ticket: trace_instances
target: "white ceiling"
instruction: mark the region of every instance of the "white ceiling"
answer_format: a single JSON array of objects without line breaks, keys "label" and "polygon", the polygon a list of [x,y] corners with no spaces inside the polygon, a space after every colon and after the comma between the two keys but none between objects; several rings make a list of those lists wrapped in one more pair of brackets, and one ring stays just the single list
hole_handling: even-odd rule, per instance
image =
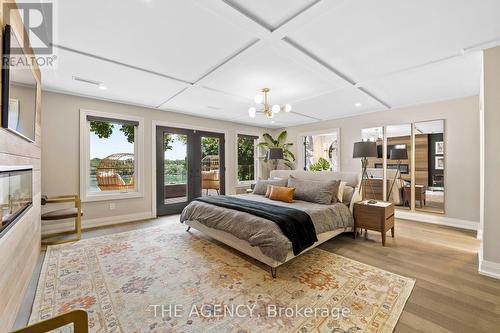
[{"label": "white ceiling", "polygon": [[[500,1],[496,0],[378,0],[167,0],[85,0],[65,0],[57,3],[57,33],[54,41],[58,57],[56,69],[44,69],[43,80],[45,89],[128,103],[265,127],[285,127],[405,106],[478,94],[481,69],[481,49],[500,44]],[[254,96],[262,87],[269,87],[271,103],[290,103],[294,107],[291,114],[278,114],[271,121],[261,116],[251,120],[246,113]],[[108,89],[103,91],[95,85],[74,81],[73,75],[104,84]]]}]

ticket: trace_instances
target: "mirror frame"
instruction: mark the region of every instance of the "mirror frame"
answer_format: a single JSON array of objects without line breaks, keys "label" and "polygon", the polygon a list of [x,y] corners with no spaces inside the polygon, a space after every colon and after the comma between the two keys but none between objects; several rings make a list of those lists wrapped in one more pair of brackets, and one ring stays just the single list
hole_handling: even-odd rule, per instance
[{"label": "mirror frame", "polygon": [[[410,209],[399,209],[396,207],[399,211],[415,213],[419,213],[441,215],[446,215],[446,193],[447,167],[446,169],[447,161],[446,147],[447,147],[446,119],[440,118],[441,119],[422,120],[409,122],[411,130],[410,138],[411,152],[409,158],[410,158],[411,182],[411,188]],[[443,121],[443,130],[444,160],[445,168],[443,174],[444,194],[443,192],[444,198],[443,207],[442,211],[428,211],[424,209],[420,210],[416,210],[415,193],[415,182],[416,178],[415,173],[415,167],[416,163],[415,159],[416,137],[416,124],[420,123],[431,122],[434,121]],[[385,199],[387,195],[387,142],[388,144],[387,129],[388,126],[401,125],[398,123],[379,126],[373,126],[369,128],[373,128],[378,127],[383,129],[383,195]],[[366,128],[361,128],[361,137],[362,135],[362,131]]]},{"label": "mirror frame", "polygon": [[[443,142],[444,152],[443,157],[444,161],[443,180],[443,188],[444,186],[443,195],[443,206],[442,211],[434,211],[426,210],[425,208],[421,208],[417,209],[415,199],[415,190],[413,187],[412,200],[414,208],[412,210],[413,212],[430,214],[445,215],[446,213],[446,197],[447,197],[446,193],[447,185],[446,187],[447,173],[447,141],[446,120],[442,118],[440,119],[435,119],[418,121],[412,122],[413,141],[413,145],[416,145],[416,125],[420,123],[425,123],[430,122],[441,121],[443,126]],[[413,161],[414,164],[417,161]]]}]

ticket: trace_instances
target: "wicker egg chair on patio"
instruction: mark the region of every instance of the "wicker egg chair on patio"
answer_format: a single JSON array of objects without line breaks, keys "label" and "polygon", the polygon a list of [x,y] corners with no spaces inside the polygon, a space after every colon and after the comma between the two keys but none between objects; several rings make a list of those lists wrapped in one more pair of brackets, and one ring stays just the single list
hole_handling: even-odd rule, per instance
[{"label": "wicker egg chair on patio", "polygon": [[[96,169],[97,185],[101,191],[122,190],[133,189],[135,188],[134,179],[134,154],[128,153],[116,153],[106,157],[102,160],[100,162]],[[128,174],[133,175],[127,184],[120,175],[124,174]]]},{"label": "wicker egg chair on patio", "polygon": [[218,195],[220,190],[219,167],[219,155],[209,155],[204,157],[201,161],[202,167],[202,189],[206,190],[207,195],[209,190],[216,190]]}]

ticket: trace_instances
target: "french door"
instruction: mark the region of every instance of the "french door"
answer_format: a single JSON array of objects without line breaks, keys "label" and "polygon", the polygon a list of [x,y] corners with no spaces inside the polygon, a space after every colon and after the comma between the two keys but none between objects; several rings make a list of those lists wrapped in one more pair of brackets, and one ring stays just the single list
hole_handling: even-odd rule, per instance
[{"label": "french door", "polygon": [[157,192],[157,216],[180,213],[184,207],[196,197],[211,195],[225,194],[225,160],[224,149],[225,145],[224,134],[187,129],[156,126]]}]

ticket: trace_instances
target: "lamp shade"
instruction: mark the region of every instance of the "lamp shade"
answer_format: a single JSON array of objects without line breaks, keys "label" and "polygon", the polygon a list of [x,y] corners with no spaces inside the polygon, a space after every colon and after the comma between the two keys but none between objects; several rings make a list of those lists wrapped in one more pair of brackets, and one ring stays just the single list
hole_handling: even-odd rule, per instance
[{"label": "lamp shade", "polygon": [[281,148],[270,148],[269,150],[269,154],[268,159],[273,160],[283,159],[284,157],[283,153],[283,149]]},{"label": "lamp shade", "polygon": [[406,148],[394,148],[390,150],[390,160],[404,160],[408,159],[407,150]]},{"label": "lamp shade", "polygon": [[354,143],[353,154],[353,158],[367,158],[374,157],[374,158],[378,157],[377,150],[376,142],[372,142],[368,141],[364,142],[358,142]]}]

